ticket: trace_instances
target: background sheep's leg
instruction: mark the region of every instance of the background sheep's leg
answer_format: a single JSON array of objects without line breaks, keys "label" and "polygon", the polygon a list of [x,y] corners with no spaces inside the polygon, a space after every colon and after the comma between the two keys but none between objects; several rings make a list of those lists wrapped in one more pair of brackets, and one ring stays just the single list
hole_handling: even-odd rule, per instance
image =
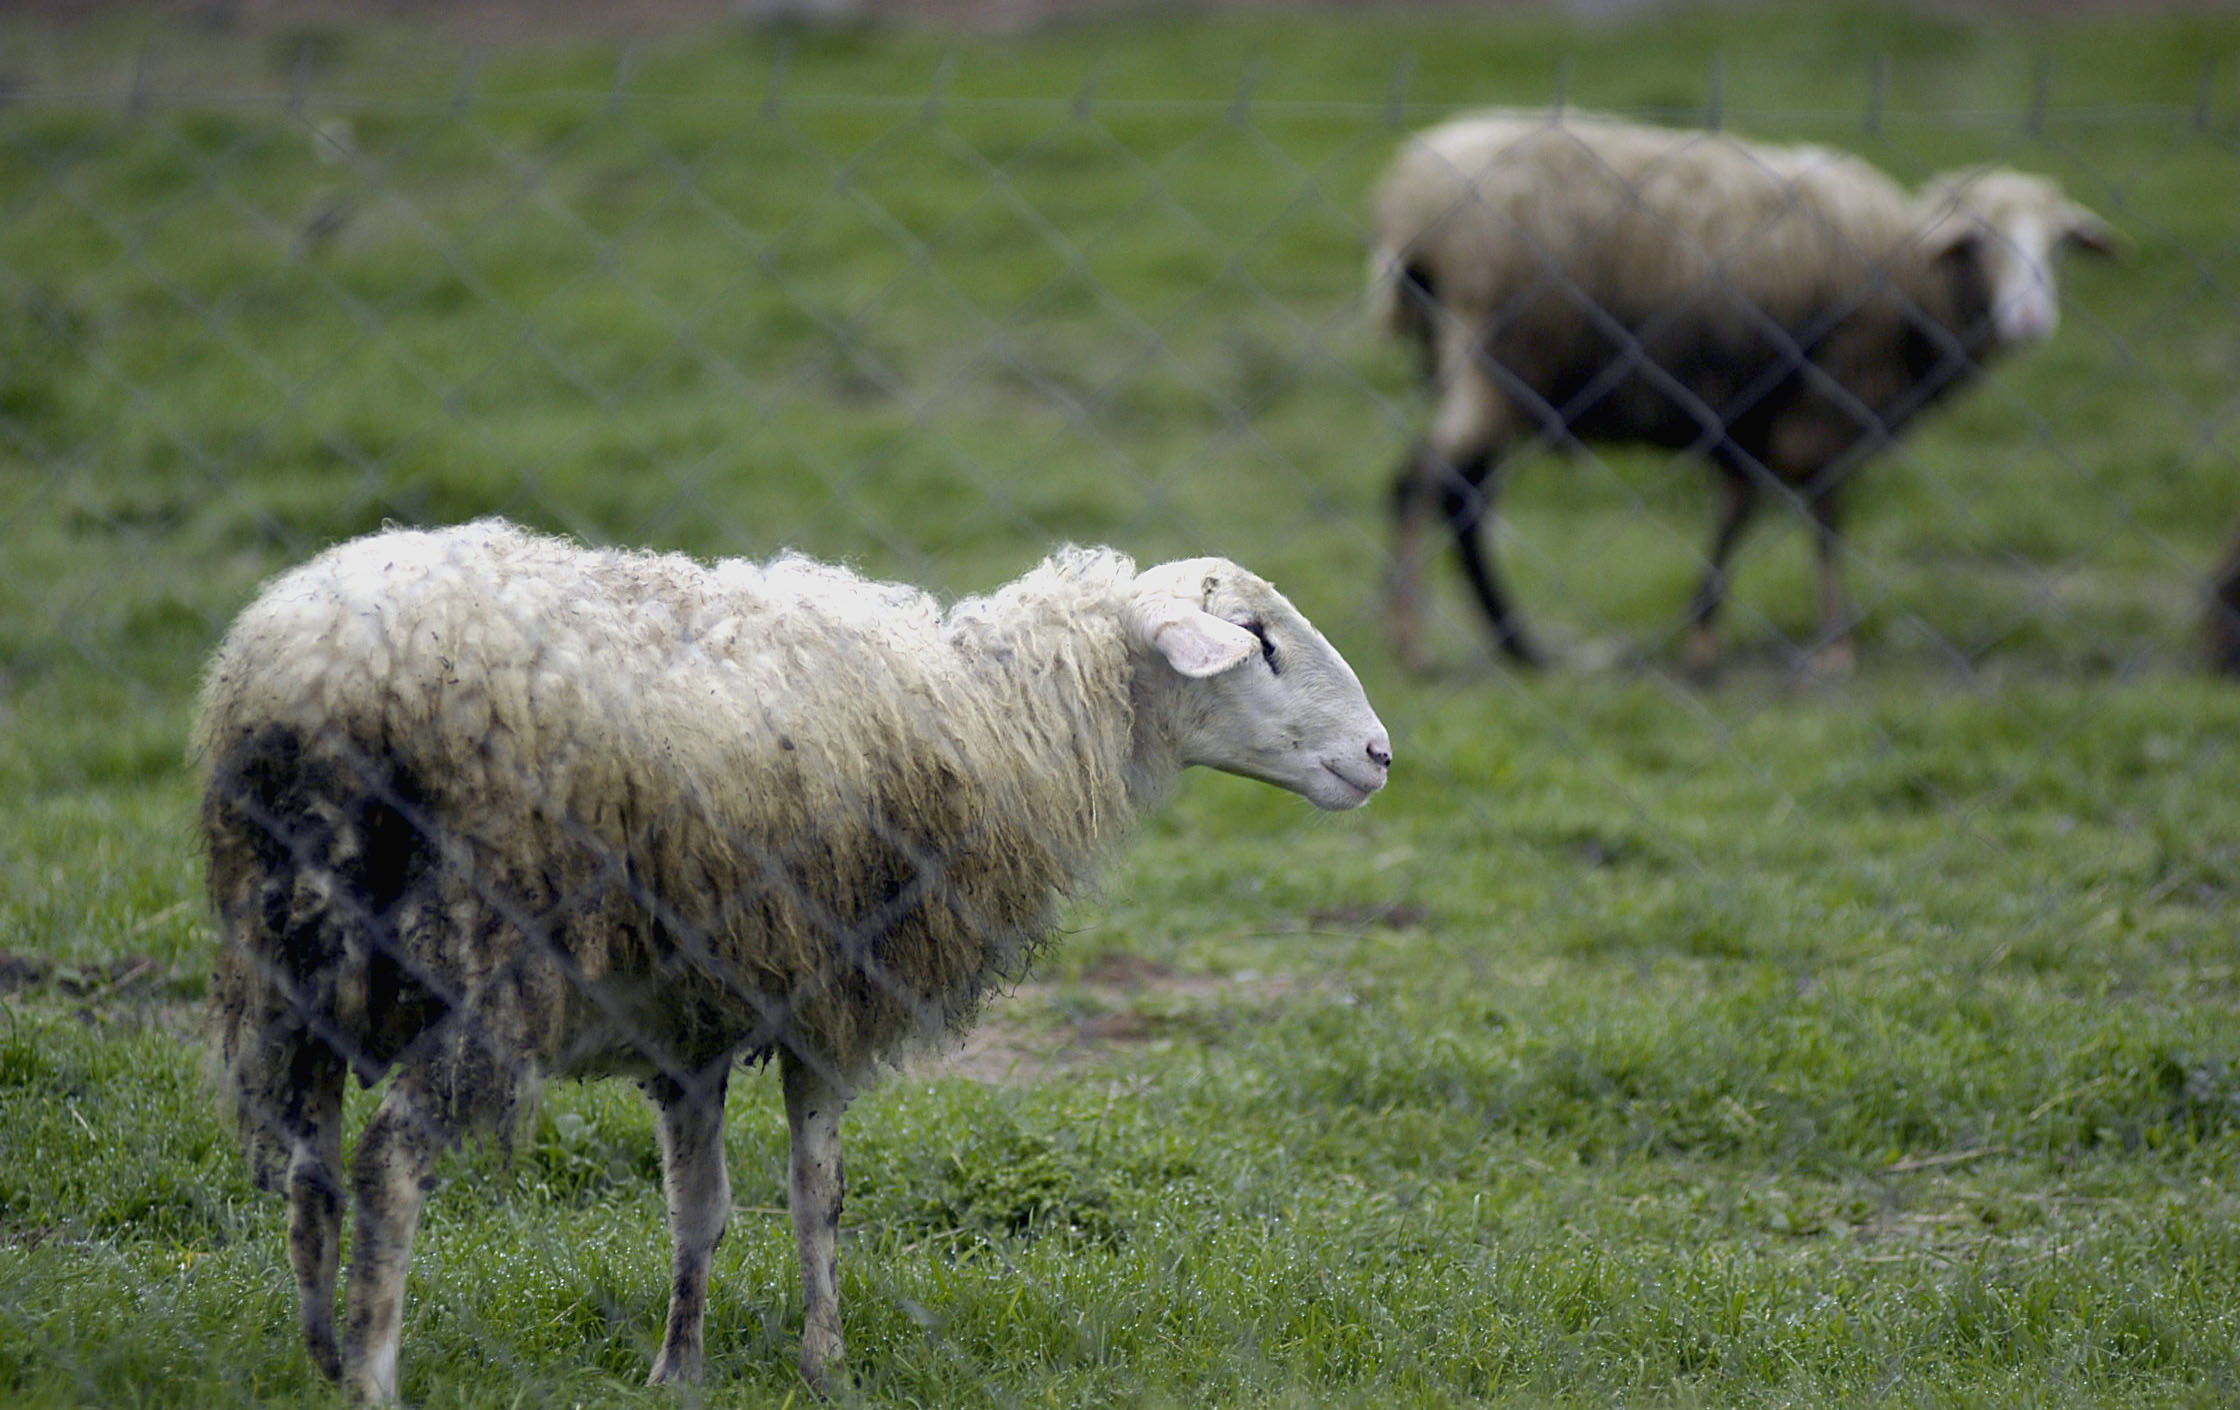
[{"label": "background sheep's leg", "polygon": [[699,1382],[704,1372],[703,1327],[711,1258],[723,1235],[730,1211],[731,1197],[723,1145],[724,1105],[730,1059],[728,1054],[717,1064],[679,1079],[659,1075],[647,1083],[648,1096],[657,1104],[667,1209],[674,1247],[674,1276],[664,1340],[648,1383]]},{"label": "background sheep's leg", "polygon": [[1492,515],[1494,479],[1489,475],[1490,457],[1484,454],[1446,469],[1441,490],[1441,505],[1457,549],[1464,577],[1487,617],[1499,648],[1516,663],[1528,666],[1540,665],[1544,659],[1512,611],[1485,538],[1485,520]]},{"label": "background sheep's leg", "polygon": [[1809,505],[1814,523],[1819,595],[1820,632],[1812,654],[1812,670],[1822,674],[1847,675],[1855,662],[1851,635],[1856,613],[1845,587],[1839,487],[1831,484],[1810,498]]},{"label": "background sheep's leg", "polygon": [[1418,672],[1429,667],[1429,656],[1423,644],[1422,571],[1428,556],[1427,522],[1435,500],[1429,443],[1418,441],[1403,459],[1392,489],[1392,546],[1386,581],[1387,625],[1396,655],[1405,669]]},{"label": "background sheep's leg", "polygon": [[[1405,670],[1423,671],[1430,662],[1422,641],[1422,571],[1428,555],[1426,528],[1436,484],[1429,438],[1415,442],[1403,456],[1392,488],[1390,508],[1393,536],[1386,581],[1387,625],[1396,655]],[[1437,396],[1450,374],[1441,364],[1466,352],[1456,344],[1466,342],[1442,328],[1443,315],[1419,267],[1404,270],[1398,289],[1405,333],[1418,345],[1422,359],[1421,377],[1426,388]]]},{"label": "background sheep's leg", "polygon": [[2206,621],[2211,668],[2225,675],[2240,675],[2240,539],[2236,539],[2211,576],[2207,591]]},{"label": "background sheep's leg", "polygon": [[354,1166],[356,1214],[342,1352],[345,1390],[356,1400],[379,1405],[396,1399],[398,1353],[406,1272],[417,1227],[438,1154],[448,1142],[442,1130],[425,1115],[405,1084],[393,1085],[362,1134]]},{"label": "background sheep's leg", "polygon": [[1541,657],[1517,623],[1479,533],[1493,505],[1489,474],[1504,462],[1511,442],[1511,407],[1492,377],[1488,355],[1464,321],[1450,318],[1439,329],[1437,355],[1440,402],[1429,433],[1405,458],[1393,492],[1394,540],[1388,588],[1389,625],[1399,659],[1411,669],[1421,669],[1428,661],[1421,639],[1424,520],[1436,504],[1456,541],[1465,577],[1490,623],[1501,649],[1520,664],[1537,664]]},{"label": "background sheep's leg", "polygon": [[293,1066],[299,1107],[289,1114],[293,1140],[285,1187],[289,1208],[289,1252],[298,1285],[300,1326],[310,1359],[325,1378],[339,1381],[342,1368],[334,1330],[334,1303],[344,1199],[341,1171],[343,1065],[331,1050],[306,1038]]},{"label": "background sheep's leg", "polygon": [[1754,468],[1722,466],[1720,481],[1723,491],[1721,507],[1708,553],[1705,572],[1687,611],[1688,638],[1684,658],[1691,671],[1708,671],[1718,658],[1713,622],[1722,607],[1729,583],[1728,565],[1733,552],[1760,503],[1760,492]]},{"label": "background sheep's leg", "polygon": [[837,1230],[843,1202],[844,1175],[839,1145],[839,1125],[848,1097],[824,1077],[817,1064],[786,1048],[780,1060],[791,1141],[789,1200],[804,1280],[805,1310],[801,1370],[809,1385],[822,1391],[828,1385],[828,1372],[844,1355],[837,1290]]}]

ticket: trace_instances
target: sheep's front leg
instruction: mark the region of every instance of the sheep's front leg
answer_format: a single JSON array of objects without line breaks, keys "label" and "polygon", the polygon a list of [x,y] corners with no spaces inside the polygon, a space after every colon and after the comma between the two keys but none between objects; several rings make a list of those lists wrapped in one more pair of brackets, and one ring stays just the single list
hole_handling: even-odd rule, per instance
[{"label": "sheep's front leg", "polygon": [[1857,616],[1844,583],[1844,558],[1838,488],[1831,485],[1812,500],[1819,593],[1820,635],[1810,663],[1814,674],[1833,679],[1849,675],[1854,665],[1854,650],[1851,635]]},{"label": "sheep's front leg", "polygon": [[1760,504],[1760,492],[1754,476],[1761,472],[1744,460],[1721,467],[1722,506],[1706,558],[1704,575],[1687,611],[1689,635],[1685,650],[1685,665],[1698,675],[1708,675],[1717,663],[1718,652],[1713,623],[1725,600],[1729,584],[1729,563],[1736,547]]},{"label": "sheep's front leg", "polygon": [[356,1402],[375,1404],[392,1403],[397,1397],[399,1345],[407,1266],[436,1160],[448,1140],[401,1085],[393,1086],[362,1133],[354,1167],[355,1229],[341,1354],[344,1389]]},{"label": "sheep's front leg", "polygon": [[816,1065],[788,1049],[781,1053],[782,1079],[791,1137],[789,1200],[804,1280],[805,1310],[801,1370],[806,1381],[821,1392],[828,1386],[828,1372],[844,1355],[837,1291],[837,1230],[843,1203],[844,1176],[839,1145],[840,1120],[848,1099],[847,1094],[825,1078]]},{"label": "sheep's front leg", "polygon": [[732,1203],[723,1147],[724,1103],[730,1057],[682,1080],[661,1076],[647,1082],[647,1094],[657,1105],[667,1208],[674,1248],[674,1275],[664,1340],[648,1383],[698,1383],[704,1372],[703,1329],[711,1258],[723,1235]]},{"label": "sheep's front leg", "polygon": [[1768,469],[1783,483],[1794,487],[1804,500],[1813,525],[1818,574],[1820,624],[1806,668],[1814,675],[1837,678],[1849,672],[1852,661],[1851,628],[1856,616],[1844,584],[1841,514],[1843,481],[1862,458],[1889,443],[1890,427],[1878,420],[1862,424],[1844,407],[1814,405],[1779,422],[1770,436],[1767,453]]}]

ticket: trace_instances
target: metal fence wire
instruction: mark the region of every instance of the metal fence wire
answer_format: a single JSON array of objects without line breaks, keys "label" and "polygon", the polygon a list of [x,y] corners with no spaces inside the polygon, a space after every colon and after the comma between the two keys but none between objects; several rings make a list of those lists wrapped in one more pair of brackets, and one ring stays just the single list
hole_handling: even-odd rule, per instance
[{"label": "metal fence wire", "polygon": [[[1564,737],[1564,705],[1521,685],[1441,548],[1428,561],[1424,669],[1404,675],[1388,638],[1392,482],[1434,414],[1411,350],[1363,316],[1369,190],[1408,134],[1448,115],[1392,93],[1357,102],[1132,101],[1085,90],[1040,101],[789,93],[781,69],[738,97],[663,94],[618,76],[611,91],[482,91],[471,71],[444,103],[292,92],[15,93],[0,128],[0,450],[10,647],[24,676],[66,667],[155,721],[116,744],[118,770],[175,768],[178,723],[205,653],[265,576],[359,532],[500,514],[588,542],[764,558],[788,546],[953,596],[998,585],[1064,542],[1118,544],[1143,564],[1200,552],[1232,556],[1285,589],[1381,690],[1408,769],[1452,774],[1431,722],[1499,707]],[[2048,175],[2123,233],[2121,262],[2063,268],[2058,336],[2001,361],[1852,476],[1849,573],[1860,646],[1854,675],[1814,676],[1822,634],[1802,498],[1771,511],[1738,548],[1716,676],[1684,654],[1684,613],[1716,504],[1703,446],[1524,445],[1505,468],[1497,538],[1517,602],[1550,647],[1546,673],[1653,685],[1716,742],[1797,693],[1969,688],[2197,670],[2203,596],[2240,484],[2231,443],[2240,350],[2240,250],[2225,202],[2237,135],[2206,89],[2163,105],[1982,111],[1657,111],[1625,117],[1855,152],[1910,188],[1941,170],[1985,162]],[[889,967],[887,936],[903,915],[1017,944],[950,876],[977,837],[934,838],[871,818],[857,844],[881,851],[878,905],[833,909],[827,840],[812,829],[725,913],[792,911],[834,946],[835,966],[775,982],[727,969],[710,915],[681,915],[587,817],[546,817],[548,875],[507,871],[384,757],[343,751],[333,792],[289,772],[317,750],[293,735],[221,764],[208,808],[241,847],[230,923],[292,933],[325,960],[306,967],[234,946],[220,963],[246,1052],[294,1042],[295,1061],[249,1089],[267,1184],[296,1193],[298,1273],[315,1289],[333,1273],[335,1194],[425,1177],[423,1157],[460,1123],[506,1124],[543,1003],[642,1014],[585,965],[584,933],[610,921],[740,1006],[721,1043],[647,1033],[632,1062],[669,1101],[663,1142],[689,1152],[734,1053],[776,1054],[804,1111],[854,1077],[798,1020],[831,987],[939,1030],[949,1013]],[[329,1147],[346,1070],[374,1076],[450,1045],[352,1178]],[[491,990],[557,985],[482,1030]],[[691,1223],[690,1179],[723,1179],[679,1154],[671,1217]],[[802,786],[839,797],[861,781],[853,771]],[[1676,842],[1684,867],[1716,872],[1717,856]],[[21,710],[68,711],[27,686]],[[499,1096],[462,1090],[477,1063]],[[336,1007],[382,1020],[330,1028]],[[878,1258],[849,1273],[880,1287]]]},{"label": "metal fence wire", "polygon": [[[1376,493],[1427,415],[1403,355],[1360,316],[1367,188],[1406,132],[1444,115],[1393,104],[1099,102],[1093,91],[1052,103],[768,96],[756,102],[674,98],[617,88],[612,94],[473,95],[437,108],[362,100],[218,97],[178,107],[135,90],[120,114],[67,102],[22,104],[10,144],[13,449],[54,507],[123,532],[226,512],[250,547],[297,556],[387,516],[418,522],[502,509],[598,540],[688,538],[692,547],[755,552],[790,542],[940,585],[989,541],[1095,536],[1173,543],[1286,542],[1342,523],[1354,552],[1383,550]],[[2196,516],[2157,513],[2178,481],[2211,506],[2226,466],[2221,407],[2196,343],[2229,311],[2226,241],[2188,198],[2228,155],[2229,136],[2188,106],[1954,114],[1649,113],[1855,150],[1908,184],[1968,162],[2053,174],[2136,243],[2127,268],[2065,271],[2063,341],[1999,368],[1960,414],[1968,432],[1901,445],[1876,472],[1884,518],[1912,517],[1912,543],[1863,546],[1877,630],[1974,661],[2071,612],[2069,567],[2120,541],[2191,588],[2203,571]],[[1608,566],[1638,544],[1689,572],[1703,490],[1674,469],[1691,456],[1614,457],[1591,446],[1564,470],[1525,474],[1508,528],[1532,597],[1577,636],[1655,642],[1665,582],[1617,599]],[[2003,601],[1952,603],[1953,581],[1913,588],[1922,519],[2015,591]],[[2039,492],[2104,507],[2096,540],[2060,543],[2008,511]],[[2095,462],[2079,433],[2117,405],[2165,433],[2121,468]],[[747,532],[726,512],[743,479],[784,492]],[[2078,654],[2134,651],[2136,631],[2061,633]],[[562,464],[595,453],[605,467],[595,502],[566,482]],[[1242,475],[1266,478],[1247,528],[1227,508]],[[1760,634],[1794,635],[1785,606],[1759,606]],[[282,465],[315,516],[266,483]],[[938,521],[906,493],[940,479]],[[525,425],[524,402],[557,409],[559,423]],[[92,475],[122,462],[152,475]]]}]

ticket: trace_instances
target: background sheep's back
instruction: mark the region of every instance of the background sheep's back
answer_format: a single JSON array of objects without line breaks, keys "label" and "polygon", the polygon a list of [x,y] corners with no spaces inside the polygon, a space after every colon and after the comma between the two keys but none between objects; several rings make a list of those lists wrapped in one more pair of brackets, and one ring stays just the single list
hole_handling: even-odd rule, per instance
[{"label": "background sheep's back", "polygon": [[[2235,28],[2216,13],[2017,29],[1946,17],[1752,8],[1591,27],[1470,15],[1166,19],[995,39],[805,28],[487,50],[474,62],[411,25],[287,21],[187,33],[5,26],[11,95],[0,136],[0,817],[0,1386],[24,1405],[300,1401],[278,1206],[253,1197],[193,1055],[209,955],[183,750],[200,662],[267,576],[382,522],[448,523],[494,512],[585,539],[765,559],[786,544],[955,597],[1008,579],[1057,540],[1120,543],[1142,562],[1219,551],[1270,577],[1350,656],[1397,740],[1396,780],[1364,815],[1328,820],[1245,782],[1194,778],[958,1067],[917,1068],[850,1111],[850,1326],[870,1403],[1478,1403],[2060,1399],[2184,1405],[2235,1380],[2234,1088],[2235,696],[2196,675],[2199,592],[2235,505]],[[1384,480],[1422,415],[1407,359],[1358,320],[1369,186],[1403,135],[1465,108],[1566,103],[1855,152],[1901,182],[1978,160],[2051,173],[2135,240],[2124,267],[2071,269],[2054,342],[2004,364],[1858,485],[1861,670],[1842,685],[1797,688],[1789,649],[1812,628],[1803,536],[1771,522],[1744,545],[1724,682],[1679,680],[1669,635],[1711,512],[1699,472],[1655,453],[1520,464],[1503,502],[1517,594],[1566,658],[1530,681],[1487,664],[1459,594],[1440,597],[1437,677],[1406,680],[1378,652]],[[650,1117],[613,1083],[555,1086],[513,1156],[462,1152],[415,1270],[407,1395],[418,1402],[635,1404],[666,1291]],[[729,1131],[741,1213],[719,1255],[710,1347],[721,1393],[781,1402],[793,1385],[786,1237],[773,1083],[739,1081]]]},{"label": "background sheep's back", "polygon": [[[1892,256],[1919,239],[1921,216],[1904,188],[1860,159],[1824,146],[1776,146],[1725,133],[1628,127],[1594,116],[1544,111],[1469,115],[1404,139],[1374,201],[1378,232],[1407,232],[1409,252],[1459,277],[1441,296],[1463,307],[1499,309],[1505,319],[1538,298],[1562,306],[1574,321],[1584,314],[1573,289],[1624,290],[1641,303],[1607,311],[1627,327],[1685,312],[1750,326],[1745,308],[1785,323],[1857,298],[1893,268]],[[1707,287],[1732,297],[1733,309],[1699,308]]]}]

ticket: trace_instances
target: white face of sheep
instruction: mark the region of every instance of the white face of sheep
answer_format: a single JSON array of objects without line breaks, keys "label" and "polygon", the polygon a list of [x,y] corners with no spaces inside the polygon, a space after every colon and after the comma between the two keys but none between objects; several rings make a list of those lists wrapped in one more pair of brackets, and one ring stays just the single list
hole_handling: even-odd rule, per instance
[{"label": "white face of sheep", "polygon": [[1317,630],[1270,584],[1225,559],[1205,558],[1164,564],[1144,571],[1136,578],[1133,623],[1148,649],[1145,668],[1159,674],[1150,687],[1165,697],[1162,714],[1172,722],[1181,760],[1277,785],[1329,811],[1357,807],[1385,785],[1391,760],[1391,742],[1349,665]]},{"label": "white face of sheep", "polygon": [[2059,322],[2057,271],[2061,255],[2072,248],[2104,256],[2118,253],[2123,239],[2104,219],[2065,197],[2054,181],[2005,169],[1971,169],[1934,178],[1925,191],[1935,215],[1928,237],[1932,250],[1956,251],[1972,243],[1982,259],[1989,280],[1994,330],[2001,345],[2022,346],[2042,342],[2053,334]]}]

